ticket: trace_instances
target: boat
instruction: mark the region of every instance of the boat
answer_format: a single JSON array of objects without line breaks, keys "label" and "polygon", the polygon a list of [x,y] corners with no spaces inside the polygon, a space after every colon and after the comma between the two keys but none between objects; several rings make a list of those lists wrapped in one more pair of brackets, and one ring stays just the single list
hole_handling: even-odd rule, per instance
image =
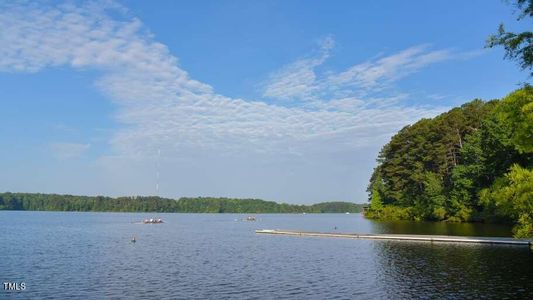
[{"label": "boat", "polygon": [[145,224],[157,224],[164,223],[162,219],[146,219],[142,222]]},{"label": "boat", "polygon": [[256,218],[253,216],[249,216],[244,219],[246,221],[256,221]]}]

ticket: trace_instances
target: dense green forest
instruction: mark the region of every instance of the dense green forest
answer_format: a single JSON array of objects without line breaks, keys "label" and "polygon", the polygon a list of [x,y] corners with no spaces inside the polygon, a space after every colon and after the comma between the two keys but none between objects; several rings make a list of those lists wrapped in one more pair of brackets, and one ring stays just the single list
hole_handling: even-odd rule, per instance
[{"label": "dense green forest", "polygon": [[503,99],[484,102],[480,100],[475,100],[453,109],[432,119],[423,119],[400,130],[382,149],[377,159],[378,164],[372,175],[368,189],[370,197],[370,208],[366,215],[372,218],[420,220],[444,220],[458,222],[464,221],[511,222],[515,224],[514,232],[517,237],[533,236],[533,87],[527,86],[512,93]]},{"label": "dense green forest", "polygon": [[[377,159],[378,164],[373,173],[368,187],[370,207],[365,215],[370,218],[420,220],[507,222],[515,224],[514,231],[515,237],[533,237],[533,87],[526,84],[523,88],[512,93],[503,99],[486,102],[475,100],[453,109],[432,119],[423,119],[412,125],[402,128],[382,149]],[[516,61],[521,69],[529,71],[533,75],[533,31],[514,32],[506,30],[504,24],[500,24],[497,33],[488,37],[486,48],[503,47],[505,51],[505,58]],[[518,13],[518,20],[533,17],[533,0],[512,0]]]},{"label": "dense green forest", "polygon": [[94,197],[88,196],[59,195],[55,194],[20,193],[0,193],[0,210],[24,210],[47,211],[82,211],[115,212],[172,212],[195,213],[313,213],[331,213],[360,212],[363,205],[345,202],[328,202],[311,205],[294,205],[254,199],[209,198],[207,197],[171,199],[156,197],[121,197],[115,198],[99,196]]}]

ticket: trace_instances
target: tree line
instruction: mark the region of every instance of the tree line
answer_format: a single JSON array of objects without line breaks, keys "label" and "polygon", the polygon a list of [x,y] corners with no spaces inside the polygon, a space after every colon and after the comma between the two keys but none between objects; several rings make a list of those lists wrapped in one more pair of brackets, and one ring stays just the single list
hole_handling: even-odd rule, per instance
[{"label": "tree line", "polygon": [[[432,119],[424,119],[399,131],[382,149],[377,160],[378,164],[373,173],[368,187],[370,206],[366,216],[373,218],[391,219],[466,221],[507,222],[515,224],[513,230],[516,237],[533,237],[533,88],[526,83],[524,88],[517,90],[503,99],[486,102],[475,100],[453,109]],[[507,31],[501,23],[497,32],[489,37],[485,46],[489,48],[500,46],[505,49],[505,58],[515,60],[523,70],[528,70],[533,77],[533,31],[516,32]],[[519,12],[518,20],[533,17],[533,0],[515,0],[514,4]]]},{"label": "tree line", "polygon": [[382,149],[377,159],[378,164],[373,173],[368,188],[370,203],[370,208],[366,215],[372,218],[420,220],[444,220],[458,222],[466,221],[511,222],[515,224],[514,232],[517,237],[533,236],[533,87],[527,86],[500,100],[487,101],[474,100],[431,119],[423,119],[400,130]]},{"label": "tree line", "polygon": [[100,196],[82,196],[34,193],[8,193],[0,193],[0,210],[60,211],[82,211],[105,212],[169,212],[192,213],[318,213],[343,213],[347,212],[356,213],[361,211],[363,204],[358,204],[346,202],[327,202],[311,205],[296,205],[258,199],[248,199],[216,198],[206,197],[171,199],[152,196],[120,197],[115,198]]}]

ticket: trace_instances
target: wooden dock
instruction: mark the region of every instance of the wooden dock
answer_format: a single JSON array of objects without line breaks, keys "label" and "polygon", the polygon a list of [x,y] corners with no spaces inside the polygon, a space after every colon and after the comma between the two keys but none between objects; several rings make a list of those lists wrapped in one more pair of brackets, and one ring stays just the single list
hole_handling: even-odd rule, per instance
[{"label": "wooden dock", "polygon": [[392,234],[369,234],[347,233],[336,233],[314,232],[301,231],[283,230],[265,230],[256,230],[256,234],[287,235],[292,236],[315,237],[329,237],[340,238],[363,239],[388,240],[426,241],[431,242],[460,243],[496,244],[519,245],[533,247],[533,240],[525,239],[518,239],[502,237],[481,237],[459,236],[431,235]]}]

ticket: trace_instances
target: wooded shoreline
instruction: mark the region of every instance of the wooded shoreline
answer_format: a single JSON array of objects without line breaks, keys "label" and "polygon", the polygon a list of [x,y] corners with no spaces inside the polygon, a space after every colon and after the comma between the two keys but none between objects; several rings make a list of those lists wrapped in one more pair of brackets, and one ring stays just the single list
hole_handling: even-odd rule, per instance
[{"label": "wooded shoreline", "polygon": [[115,198],[102,196],[83,196],[33,193],[0,193],[0,210],[58,211],[113,212],[155,212],[198,213],[347,213],[359,213],[365,205],[347,202],[326,202],[310,205],[300,205],[280,203],[258,199],[245,199],[202,197],[190,198],[184,197],[177,199],[164,198],[153,196],[119,197]]},{"label": "wooded shoreline", "polygon": [[462,105],[431,119],[423,119],[400,130],[381,150],[368,187],[370,206],[366,216],[370,218],[390,220],[417,220],[463,222],[502,222],[515,224],[514,233],[516,237],[533,237],[533,231],[533,87],[526,86],[499,100],[485,102],[478,99]]}]

